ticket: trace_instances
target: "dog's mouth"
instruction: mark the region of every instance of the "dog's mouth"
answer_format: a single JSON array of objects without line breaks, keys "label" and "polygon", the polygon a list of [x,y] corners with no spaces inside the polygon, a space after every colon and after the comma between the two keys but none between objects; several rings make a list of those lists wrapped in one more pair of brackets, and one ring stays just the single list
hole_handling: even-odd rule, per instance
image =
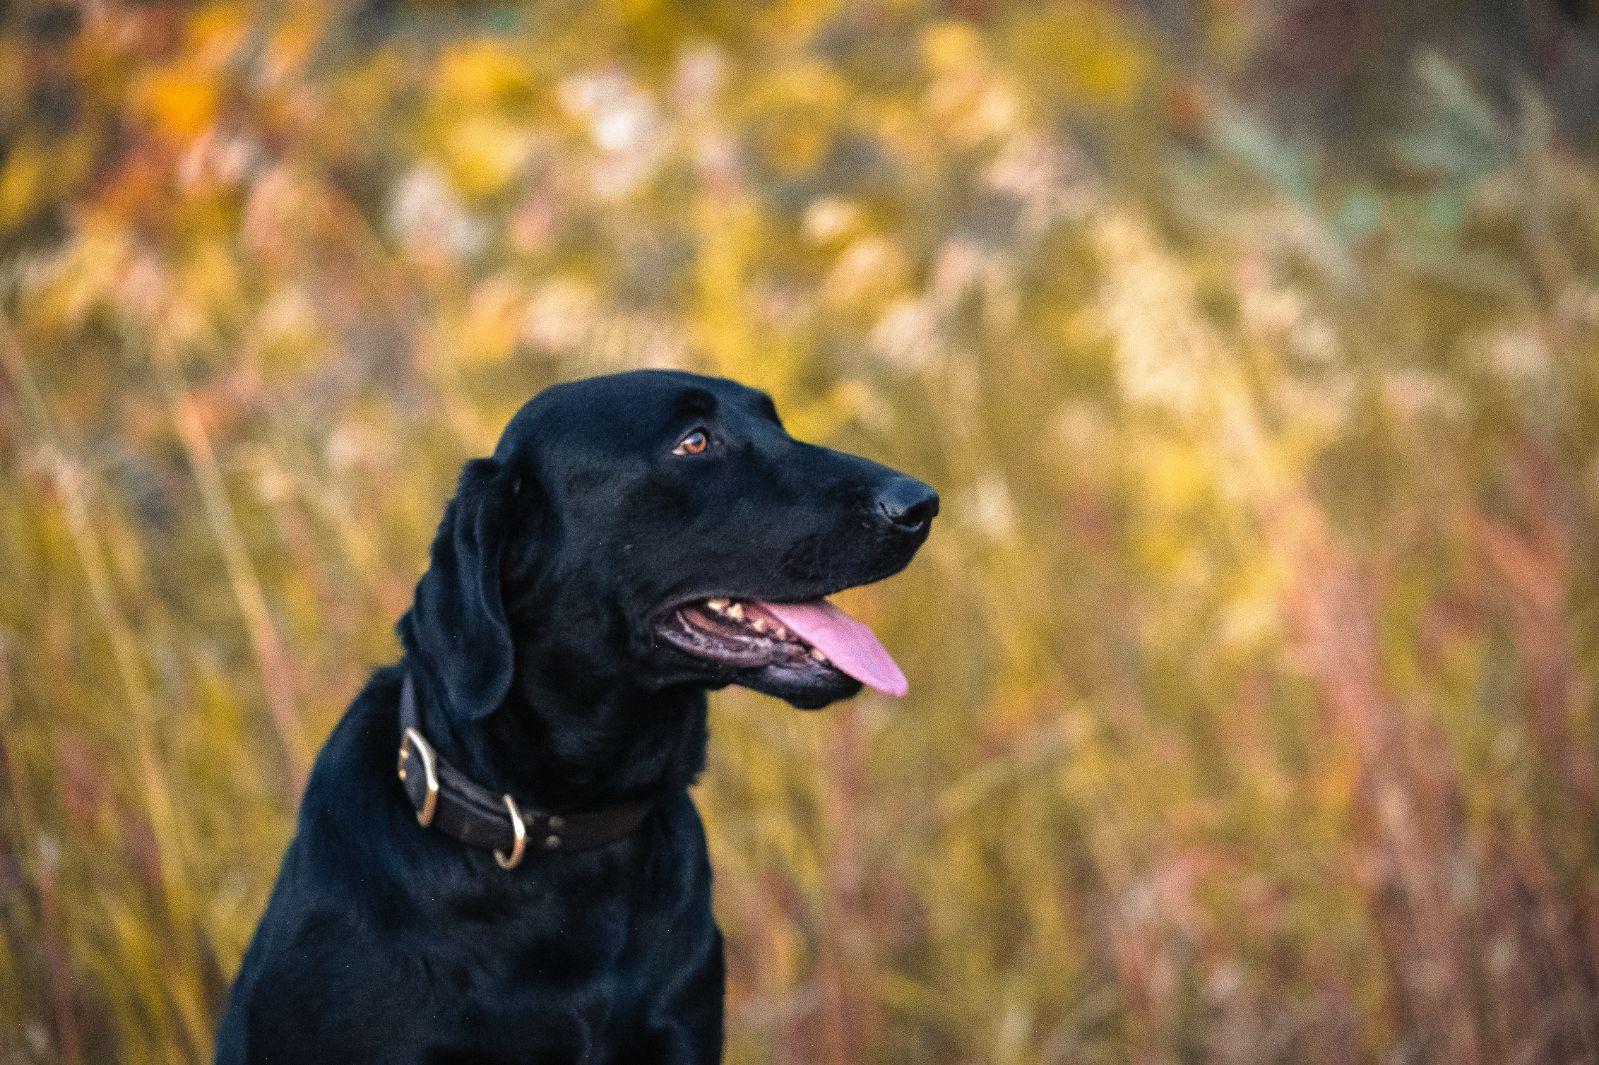
[{"label": "dog's mouth", "polygon": [[823,598],[800,602],[774,602],[753,598],[713,597],[682,603],[668,613],[657,629],[662,638],[684,653],[731,670],[771,669],[799,678],[823,679],[841,674],[894,696],[904,696],[909,688],[902,670],[868,627]]}]

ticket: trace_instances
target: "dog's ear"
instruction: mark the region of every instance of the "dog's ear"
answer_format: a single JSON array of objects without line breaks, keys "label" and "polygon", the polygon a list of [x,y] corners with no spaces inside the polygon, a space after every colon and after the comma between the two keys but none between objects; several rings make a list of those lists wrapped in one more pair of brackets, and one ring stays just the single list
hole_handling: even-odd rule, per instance
[{"label": "dog's ear", "polygon": [[514,521],[519,535],[534,532],[513,516],[513,509],[524,500],[520,481],[493,459],[473,459],[463,468],[456,494],[447,507],[432,546],[430,567],[417,584],[411,626],[418,648],[436,667],[454,711],[469,721],[483,718],[504,703],[514,677],[514,647],[506,612],[503,587],[508,541]]}]

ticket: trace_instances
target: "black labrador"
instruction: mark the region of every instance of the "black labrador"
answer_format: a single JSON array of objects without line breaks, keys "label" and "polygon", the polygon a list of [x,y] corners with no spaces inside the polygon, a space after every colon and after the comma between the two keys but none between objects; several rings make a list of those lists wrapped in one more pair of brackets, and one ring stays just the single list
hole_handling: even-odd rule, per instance
[{"label": "black labrador", "polygon": [[902,570],[926,538],[939,501],[928,485],[870,461],[792,439],[767,395],[724,379],[642,370],[558,385],[533,398],[510,422],[492,457],[468,462],[446,510],[411,609],[399,623],[403,660],[374,673],[318,756],[274,892],[238,975],[219,1034],[219,1065],[315,1063],[701,1063],[721,1060],[724,973],[705,838],[688,789],[706,762],[708,690],[736,683],[811,709],[857,694],[863,682],[903,695],[905,680],[871,632],[822,597]]}]

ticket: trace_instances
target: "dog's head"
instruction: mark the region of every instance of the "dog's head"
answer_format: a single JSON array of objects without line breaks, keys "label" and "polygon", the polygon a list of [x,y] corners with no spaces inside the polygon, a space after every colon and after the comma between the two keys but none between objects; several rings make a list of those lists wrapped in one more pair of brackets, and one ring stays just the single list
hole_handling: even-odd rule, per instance
[{"label": "dog's head", "polygon": [[493,456],[468,463],[440,527],[409,623],[418,647],[437,670],[458,713],[481,718],[503,703],[518,675],[531,671],[571,689],[619,683],[634,687],[743,685],[812,709],[859,692],[861,681],[903,695],[905,680],[871,632],[823,599],[831,593],[884,578],[905,567],[927,536],[939,499],[928,485],[870,461],[795,440],[785,431],[769,396],[731,381],[677,372],[641,371],[560,384],[536,396],[511,420]]}]

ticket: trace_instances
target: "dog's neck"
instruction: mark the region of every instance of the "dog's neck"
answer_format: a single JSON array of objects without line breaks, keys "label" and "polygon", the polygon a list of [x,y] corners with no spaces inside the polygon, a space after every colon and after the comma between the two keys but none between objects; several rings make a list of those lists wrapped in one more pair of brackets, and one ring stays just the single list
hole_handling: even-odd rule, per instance
[{"label": "dog's neck", "polygon": [[405,665],[414,675],[428,740],[457,768],[491,791],[508,793],[533,807],[553,812],[576,812],[665,796],[690,786],[705,766],[707,742],[707,701],[704,689],[687,685],[655,690],[622,686],[583,685],[579,691],[552,678],[551,671],[532,663],[520,670],[503,705],[480,721],[466,722],[448,706],[445,689],[420,655],[408,653]]}]

